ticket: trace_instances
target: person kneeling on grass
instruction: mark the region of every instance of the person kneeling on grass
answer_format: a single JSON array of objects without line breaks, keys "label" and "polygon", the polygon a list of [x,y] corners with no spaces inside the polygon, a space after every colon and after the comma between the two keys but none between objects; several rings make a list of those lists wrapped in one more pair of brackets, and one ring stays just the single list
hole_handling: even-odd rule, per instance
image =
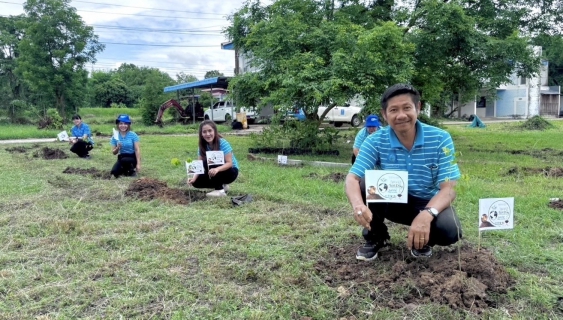
[{"label": "person kneeling on grass", "polygon": [[80,115],[75,114],[72,118],[74,125],[71,129],[71,137],[69,143],[72,145],[70,151],[76,154],[81,158],[86,159],[90,159],[89,151],[93,149],[94,143],[92,139],[91,131],[88,125],[82,122]]},{"label": "person kneeling on grass", "polygon": [[[363,227],[363,236],[366,241],[365,245],[359,248],[356,255],[356,259],[370,261],[376,259],[380,248],[384,247],[390,238],[383,219],[410,226],[408,234],[407,245],[413,257],[431,257],[433,245],[447,246],[457,242],[461,237],[461,224],[451,204],[455,198],[454,186],[460,177],[458,165],[454,161],[454,146],[450,134],[441,129],[421,123],[417,118],[421,108],[419,92],[411,85],[398,84],[388,88],[381,98],[382,115],[389,125],[366,138],[355,162],[346,178],[346,194],[353,208],[354,219]],[[365,178],[365,170],[384,170],[408,171],[408,204],[398,203],[372,202],[366,207]]]},{"label": "person kneeling on grass", "polygon": [[131,127],[131,120],[129,116],[124,114],[118,116],[115,122],[119,133],[117,141],[115,137],[111,138],[112,153],[119,156],[110,173],[117,178],[122,175],[127,176],[136,176],[141,168],[140,142],[138,135],[134,132],[130,131]]},{"label": "person kneeling on grass", "polygon": [[[206,194],[210,197],[217,197],[226,196],[229,187],[228,185],[236,180],[239,170],[238,163],[236,159],[231,146],[218,132],[216,124],[212,121],[206,120],[199,125],[199,138],[198,159],[203,161],[205,174],[195,176],[186,182],[196,188],[213,188],[215,190]],[[222,151],[224,155],[224,164],[220,165],[212,165],[208,166],[206,154],[206,151]]]}]

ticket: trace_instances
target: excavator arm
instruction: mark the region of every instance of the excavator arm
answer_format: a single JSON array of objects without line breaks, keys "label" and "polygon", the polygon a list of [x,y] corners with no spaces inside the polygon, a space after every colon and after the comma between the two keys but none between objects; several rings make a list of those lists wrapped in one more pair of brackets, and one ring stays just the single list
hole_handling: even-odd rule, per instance
[{"label": "excavator arm", "polygon": [[170,99],[162,104],[159,108],[155,123],[160,124],[162,123],[162,117],[164,113],[167,109],[172,107],[176,108],[182,118],[186,118],[190,116],[187,113],[183,108],[176,100],[172,99]]}]

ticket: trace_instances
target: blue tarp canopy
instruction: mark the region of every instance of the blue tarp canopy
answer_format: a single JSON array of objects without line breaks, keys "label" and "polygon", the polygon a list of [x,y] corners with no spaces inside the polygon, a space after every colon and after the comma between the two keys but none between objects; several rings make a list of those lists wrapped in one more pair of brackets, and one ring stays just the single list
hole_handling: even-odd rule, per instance
[{"label": "blue tarp canopy", "polygon": [[193,89],[216,88],[220,88],[227,89],[228,85],[228,82],[230,78],[226,77],[217,77],[213,78],[205,79],[204,80],[187,83],[166,87],[164,89],[164,93],[175,92],[180,90],[189,89]]}]

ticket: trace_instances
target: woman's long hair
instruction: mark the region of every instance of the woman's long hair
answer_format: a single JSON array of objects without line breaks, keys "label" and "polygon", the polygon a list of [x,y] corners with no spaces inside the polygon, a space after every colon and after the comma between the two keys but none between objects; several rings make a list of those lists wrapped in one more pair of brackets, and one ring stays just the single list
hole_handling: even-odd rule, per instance
[{"label": "woman's long hair", "polygon": [[[205,120],[200,124],[199,129],[199,153],[205,160],[206,156],[207,146],[209,145],[211,151],[220,151],[220,138],[223,138],[218,132],[216,124],[210,120]],[[208,125],[214,130],[214,137],[213,141],[209,144],[207,142],[203,137],[202,132],[203,126]]]}]

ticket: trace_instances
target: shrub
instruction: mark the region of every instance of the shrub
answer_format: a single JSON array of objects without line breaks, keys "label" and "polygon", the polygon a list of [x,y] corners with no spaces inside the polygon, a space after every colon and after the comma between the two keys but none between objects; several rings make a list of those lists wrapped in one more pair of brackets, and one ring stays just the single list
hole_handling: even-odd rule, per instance
[{"label": "shrub", "polygon": [[39,120],[38,127],[40,129],[55,129],[62,130],[63,128],[63,120],[61,116],[59,114],[56,109],[48,109],[46,115],[42,118]]}]

